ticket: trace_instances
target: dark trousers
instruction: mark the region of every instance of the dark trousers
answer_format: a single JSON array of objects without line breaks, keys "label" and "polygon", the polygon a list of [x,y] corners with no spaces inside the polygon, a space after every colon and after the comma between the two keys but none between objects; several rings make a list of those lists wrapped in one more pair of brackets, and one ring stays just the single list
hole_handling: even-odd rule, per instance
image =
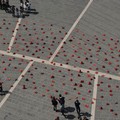
[{"label": "dark trousers", "polygon": [[4,87],[0,86],[0,92],[3,92],[3,88]]},{"label": "dark trousers", "polygon": [[2,9],[2,3],[0,3],[0,9]]},{"label": "dark trousers", "polygon": [[65,104],[61,105],[61,109],[60,110],[62,114],[66,119],[67,117],[65,114],[65,110],[64,105]]},{"label": "dark trousers", "polygon": [[1,4],[0,7],[0,9],[3,9],[3,4]]},{"label": "dark trousers", "polygon": [[80,107],[76,107],[76,110],[79,115],[80,112]]},{"label": "dark trousers", "polygon": [[57,105],[53,105],[53,108],[56,112],[57,109]]}]

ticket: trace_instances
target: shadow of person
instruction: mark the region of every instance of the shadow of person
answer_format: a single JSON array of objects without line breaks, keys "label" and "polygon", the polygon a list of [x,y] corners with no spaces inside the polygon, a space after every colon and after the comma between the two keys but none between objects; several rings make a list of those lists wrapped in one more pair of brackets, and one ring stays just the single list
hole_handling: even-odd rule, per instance
[{"label": "shadow of person", "polygon": [[7,91],[3,91],[1,92],[0,93],[1,97],[3,95],[5,95],[11,92]]},{"label": "shadow of person", "polygon": [[65,111],[70,112],[74,112],[75,110],[75,108],[73,107],[67,107],[66,106]]},{"label": "shadow of person", "polygon": [[74,119],[75,117],[75,116],[71,114],[68,114],[67,116],[66,114],[66,118],[70,120]]},{"label": "shadow of person", "polygon": [[30,11],[36,11],[36,9],[30,9]]},{"label": "shadow of person", "polygon": [[35,15],[40,13],[38,12],[28,11],[25,13],[31,14],[35,14]]}]

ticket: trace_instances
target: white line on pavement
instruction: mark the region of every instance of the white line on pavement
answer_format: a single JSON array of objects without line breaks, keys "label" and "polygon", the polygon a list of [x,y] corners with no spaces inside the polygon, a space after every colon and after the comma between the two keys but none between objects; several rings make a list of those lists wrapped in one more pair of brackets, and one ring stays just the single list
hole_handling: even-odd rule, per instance
[{"label": "white line on pavement", "polygon": [[24,56],[20,54],[14,54],[10,52],[11,53],[9,53],[5,51],[0,50],[0,54],[6,55],[18,58],[27,60],[34,61],[39,63],[51,65],[63,68],[72,70],[76,71],[80,71],[81,69],[82,72],[91,74],[96,75],[103,76],[107,78],[111,78],[115,80],[120,80],[120,76],[118,76],[110,74],[100,72],[87,69],[73,66],[60,63],[54,62],[50,62],[46,60],[32,57],[28,56]]},{"label": "white line on pavement", "polygon": [[55,57],[63,45],[63,43],[67,40],[69,36],[75,28],[78,23],[87,10],[93,1],[94,0],[90,0],[82,12],[72,26],[65,37],[64,38],[54,53],[49,60],[51,63]]},{"label": "white line on pavement", "polygon": [[19,25],[21,22],[22,18],[19,18],[17,22],[16,26],[14,30],[14,32],[12,36],[11,40],[9,44],[8,49],[7,51],[10,52],[12,48],[12,46],[14,42],[16,36],[20,25]]},{"label": "white line on pavement", "polygon": [[95,78],[93,92],[93,99],[92,100],[93,102],[91,110],[91,116],[92,114],[91,119],[91,120],[95,120],[95,113],[96,107],[97,93],[97,89],[98,79],[99,79],[98,75],[95,75]]},{"label": "white line on pavement", "polygon": [[17,80],[13,85],[14,86],[10,88],[12,89],[10,89],[8,94],[6,94],[2,101],[0,103],[0,109],[2,107],[5,102],[6,102],[10,95],[14,90],[17,86],[23,77],[32,65],[33,63],[33,61],[30,61],[29,63],[22,73]]}]

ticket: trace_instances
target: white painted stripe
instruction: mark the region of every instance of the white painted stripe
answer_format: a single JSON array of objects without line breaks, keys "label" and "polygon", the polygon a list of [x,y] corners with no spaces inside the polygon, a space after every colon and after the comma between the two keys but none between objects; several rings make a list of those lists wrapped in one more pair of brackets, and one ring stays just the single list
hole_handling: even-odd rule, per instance
[{"label": "white painted stripe", "polygon": [[27,74],[26,73],[32,65],[33,63],[33,61],[30,61],[26,68],[24,70],[21,74],[17,80],[13,85],[14,86],[10,88],[12,89],[10,89],[8,94],[6,94],[2,101],[0,103],[0,109],[2,107],[9,97],[14,90],[17,86],[23,77],[23,75]]},{"label": "white painted stripe", "polygon": [[80,71],[81,69],[82,72],[91,74],[96,75],[103,76],[107,78],[111,78],[116,80],[120,80],[120,76],[118,76],[114,75],[101,72],[97,71],[95,71],[83,68],[79,67],[75,67],[73,66],[60,63],[54,62],[50,62],[46,60],[32,57],[28,56],[24,56],[23,58],[23,55],[19,54],[14,54],[10,52],[11,53],[9,53],[5,51],[0,50],[0,54],[2,54],[14,57],[26,60],[30,60],[31,62],[31,60],[36,62],[46,64],[55,66],[63,68],[72,70],[76,71]]},{"label": "white painted stripe", "polygon": [[67,34],[61,42],[60,44],[54,53],[49,60],[51,63],[55,57],[63,45],[63,44],[68,38],[72,32],[75,28],[78,23],[87,10],[93,1],[94,0],[90,0],[82,12],[74,23],[70,29]]},{"label": "white painted stripe", "polygon": [[21,22],[22,18],[19,18],[17,22],[16,27],[15,27],[13,35],[9,44],[8,49],[7,51],[10,52],[12,48],[12,46],[14,42],[16,36],[20,25],[19,25]]},{"label": "white painted stripe", "polygon": [[95,75],[95,78],[93,92],[93,100],[94,104],[93,102],[91,110],[91,115],[92,115],[90,120],[95,120],[95,113],[96,107],[97,93],[97,89],[98,79],[99,79],[98,75]]}]

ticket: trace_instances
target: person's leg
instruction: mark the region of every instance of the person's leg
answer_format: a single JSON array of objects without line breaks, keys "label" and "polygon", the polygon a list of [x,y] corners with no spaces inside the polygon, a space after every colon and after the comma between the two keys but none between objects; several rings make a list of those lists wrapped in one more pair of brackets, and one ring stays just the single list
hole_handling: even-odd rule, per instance
[{"label": "person's leg", "polygon": [[78,108],[77,107],[76,110],[78,114],[79,112]]},{"label": "person's leg", "polygon": [[55,112],[55,106],[53,104],[53,109]]},{"label": "person's leg", "polygon": [[67,116],[65,114],[64,105],[61,106],[61,111],[62,115],[66,118]]},{"label": "person's leg", "polygon": [[53,107],[54,111],[57,111],[57,105],[53,105],[55,106]]},{"label": "person's leg", "polygon": [[1,85],[0,88],[0,92],[3,92],[3,89]]},{"label": "person's leg", "polygon": [[80,114],[80,107],[78,107],[78,111]]},{"label": "person's leg", "polygon": [[3,4],[1,4],[1,9],[3,9]]},{"label": "person's leg", "polygon": [[67,116],[64,114],[64,110],[61,110],[62,115],[65,117]]},{"label": "person's leg", "polygon": [[1,8],[1,1],[0,3],[0,10]]}]

